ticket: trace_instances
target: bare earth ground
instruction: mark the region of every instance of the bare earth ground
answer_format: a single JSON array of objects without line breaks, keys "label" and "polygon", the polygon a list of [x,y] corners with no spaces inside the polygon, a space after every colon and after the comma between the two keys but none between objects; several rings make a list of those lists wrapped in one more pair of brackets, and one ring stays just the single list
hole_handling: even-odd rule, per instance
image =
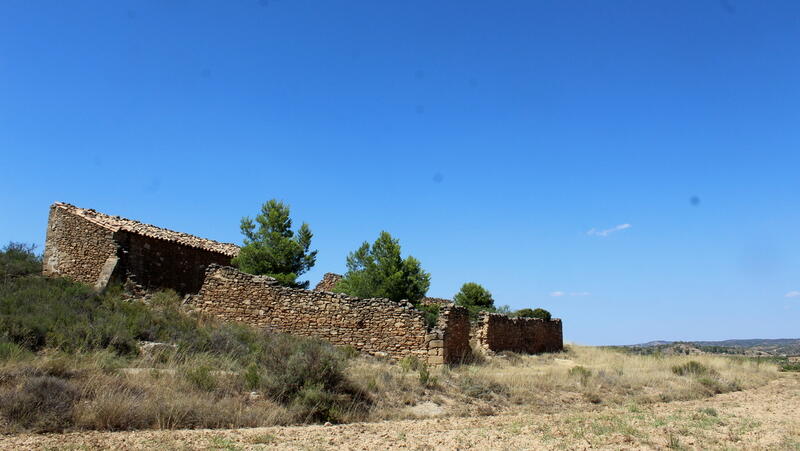
[{"label": "bare earth ground", "polygon": [[701,400],[605,408],[590,412],[565,411],[552,414],[523,413],[480,417],[458,417],[364,423],[333,426],[308,426],[221,430],[168,430],[125,432],[85,432],[38,435],[33,434],[0,436],[1,449],[310,449],[367,450],[390,449],[596,449],[800,449],[800,374],[785,373],[761,388],[725,394]]}]

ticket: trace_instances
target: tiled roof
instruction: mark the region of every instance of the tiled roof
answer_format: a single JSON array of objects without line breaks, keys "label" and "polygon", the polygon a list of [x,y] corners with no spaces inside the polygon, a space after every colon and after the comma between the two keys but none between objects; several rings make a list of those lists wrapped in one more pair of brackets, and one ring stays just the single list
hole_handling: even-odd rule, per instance
[{"label": "tiled roof", "polygon": [[235,244],[219,242],[184,233],[178,232],[118,216],[110,216],[91,209],[83,209],[67,203],[55,202],[52,207],[62,209],[74,215],[79,216],[100,226],[113,231],[121,230],[152,238],[159,239],[226,255],[234,258],[239,252],[239,247]]}]

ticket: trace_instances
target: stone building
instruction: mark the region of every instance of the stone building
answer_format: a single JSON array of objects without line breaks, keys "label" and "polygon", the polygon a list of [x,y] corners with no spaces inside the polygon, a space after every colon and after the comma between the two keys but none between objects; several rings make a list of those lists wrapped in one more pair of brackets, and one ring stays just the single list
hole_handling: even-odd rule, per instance
[{"label": "stone building", "polygon": [[[125,283],[125,288],[135,293],[168,288],[189,296],[188,305],[195,310],[224,319],[291,334],[321,338],[337,345],[347,345],[366,353],[397,358],[415,356],[432,364],[459,363],[470,355],[470,324],[466,310],[445,299],[425,298],[421,303],[439,305],[439,314],[435,325],[426,324],[425,314],[407,302],[396,302],[386,299],[359,299],[330,291],[342,276],[328,272],[313,291],[280,286],[273,278],[247,274],[230,267],[232,258],[239,254],[239,246],[222,243],[63,203],[54,203],[50,209],[43,264],[44,275],[63,276],[103,289],[111,282]],[[483,315],[472,333],[479,348],[489,352],[509,351],[529,353],[558,351],[562,349],[561,320],[510,319],[502,314]]]},{"label": "stone building", "polygon": [[54,203],[50,209],[43,262],[44,275],[63,276],[103,289],[112,281],[123,283],[128,287],[144,290],[170,288],[182,294],[198,292],[203,282],[206,268],[211,263],[230,265],[231,259],[238,254],[239,248],[235,244],[222,243],[162,228],[117,216],[109,216],[90,209],[79,208],[65,203]]}]

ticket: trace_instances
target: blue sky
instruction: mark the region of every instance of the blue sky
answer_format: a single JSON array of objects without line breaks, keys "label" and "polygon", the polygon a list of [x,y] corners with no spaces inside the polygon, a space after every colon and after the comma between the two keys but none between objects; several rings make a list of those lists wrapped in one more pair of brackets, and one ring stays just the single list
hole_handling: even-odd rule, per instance
[{"label": "blue sky", "polygon": [[565,339],[588,344],[632,343],[653,340],[800,337],[800,3],[792,1],[402,1],[93,1],[73,2],[5,0],[0,7],[0,204],[0,239],[43,244],[48,204],[58,200],[219,240],[240,243],[238,221],[274,196],[291,204],[294,221],[310,223],[320,257],[308,277],[314,284],[324,272],[344,272],[346,254],[386,229],[433,274],[429,296],[451,297],[466,280],[489,287],[498,303],[517,308],[542,306],[564,320]]}]

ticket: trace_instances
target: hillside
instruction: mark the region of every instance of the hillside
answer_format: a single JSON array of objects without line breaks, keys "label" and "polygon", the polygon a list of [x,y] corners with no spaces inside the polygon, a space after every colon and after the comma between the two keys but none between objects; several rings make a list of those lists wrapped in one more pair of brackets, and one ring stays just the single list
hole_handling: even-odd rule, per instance
[{"label": "hillside", "polygon": [[719,341],[653,341],[641,344],[621,346],[632,351],[644,354],[651,354],[657,352],[672,354],[724,354],[754,356],[772,356],[779,357],[800,356],[800,339],[732,339]]}]

